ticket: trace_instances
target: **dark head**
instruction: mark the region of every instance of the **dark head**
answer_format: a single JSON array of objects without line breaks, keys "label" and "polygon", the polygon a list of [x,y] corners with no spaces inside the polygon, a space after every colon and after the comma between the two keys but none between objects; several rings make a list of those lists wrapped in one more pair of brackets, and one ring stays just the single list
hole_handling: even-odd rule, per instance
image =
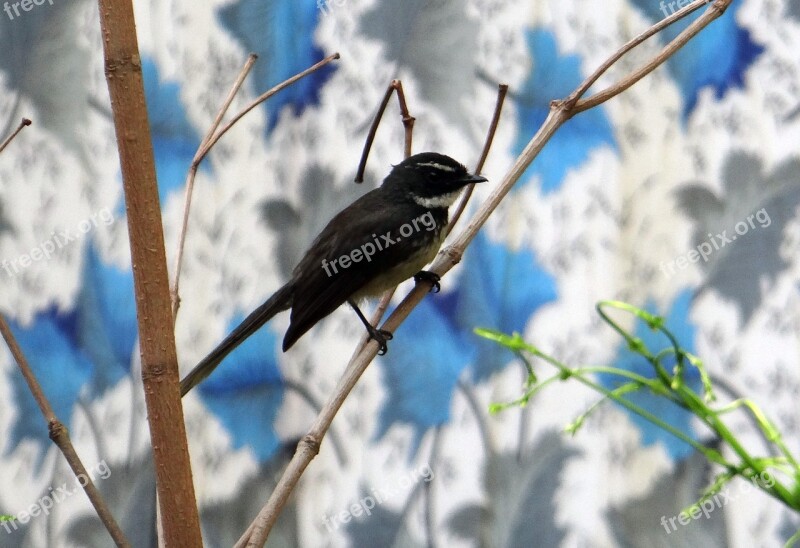
[{"label": "dark head", "polygon": [[443,207],[449,207],[456,199],[460,190],[468,184],[487,181],[484,177],[470,174],[464,165],[445,155],[432,152],[425,152],[411,156],[395,166],[382,184],[382,188],[395,192],[401,192],[413,200],[418,204],[428,208]]}]

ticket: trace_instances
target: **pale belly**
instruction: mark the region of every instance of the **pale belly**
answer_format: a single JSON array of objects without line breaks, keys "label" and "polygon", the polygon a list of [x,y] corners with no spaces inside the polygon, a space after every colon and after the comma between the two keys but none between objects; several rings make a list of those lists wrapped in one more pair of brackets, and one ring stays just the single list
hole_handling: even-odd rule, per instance
[{"label": "pale belly", "polygon": [[408,261],[393,268],[378,279],[367,284],[353,295],[353,299],[357,301],[367,298],[380,296],[382,293],[408,279],[421,270],[435,258],[441,245],[443,239],[444,231],[440,230],[437,236],[437,241],[435,245],[431,246],[426,250],[421,250],[412,256]]}]

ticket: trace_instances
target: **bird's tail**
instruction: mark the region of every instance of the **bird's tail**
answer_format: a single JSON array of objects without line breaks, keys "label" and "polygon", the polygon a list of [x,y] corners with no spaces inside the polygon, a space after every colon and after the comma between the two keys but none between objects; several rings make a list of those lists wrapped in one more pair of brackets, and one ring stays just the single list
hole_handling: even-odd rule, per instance
[{"label": "bird's tail", "polygon": [[183,396],[195,386],[211,374],[220,362],[242,342],[276,314],[289,308],[292,303],[293,286],[290,282],[277,291],[266,301],[249,315],[210,353],[181,381],[181,396]]}]

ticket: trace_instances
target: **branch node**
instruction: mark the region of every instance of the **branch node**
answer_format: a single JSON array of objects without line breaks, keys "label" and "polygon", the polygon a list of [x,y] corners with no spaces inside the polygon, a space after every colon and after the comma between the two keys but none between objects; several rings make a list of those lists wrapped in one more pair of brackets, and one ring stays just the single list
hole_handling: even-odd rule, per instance
[{"label": "branch node", "polygon": [[48,428],[49,438],[54,441],[61,438],[68,433],[68,429],[59,420],[55,419],[51,419],[48,423]]},{"label": "branch node", "polygon": [[463,256],[463,250],[454,245],[450,245],[441,251],[441,255],[451,264],[451,268],[458,264],[461,260]]},{"label": "branch node", "polygon": [[311,455],[315,456],[319,454],[321,443],[316,437],[310,434],[306,434],[301,440],[298,444],[298,449],[304,452],[310,453]]},{"label": "branch node", "polygon": [[107,77],[114,77],[118,72],[127,67],[129,67],[132,72],[137,72],[141,73],[142,69],[141,60],[138,54],[134,54],[130,55],[122,56],[114,59],[109,58],[105,60],[104,66],[105,76]]}]

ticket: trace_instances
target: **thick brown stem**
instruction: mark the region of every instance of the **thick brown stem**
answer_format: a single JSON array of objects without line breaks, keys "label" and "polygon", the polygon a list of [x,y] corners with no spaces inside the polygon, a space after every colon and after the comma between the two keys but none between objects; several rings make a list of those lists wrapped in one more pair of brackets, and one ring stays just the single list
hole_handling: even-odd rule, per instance
[{"label": "thick brown stem", "polygon": [[121,168],[127,213],[138,321],[143,384],[150,428],[165,546],[202,546],[179,388],[179,378],[167,273],[163,231],[148,117],[145,103],[141,63],[136,35],[133,8],[130,0],[98,0],[105,59],[105,71],[111,100]]}]

